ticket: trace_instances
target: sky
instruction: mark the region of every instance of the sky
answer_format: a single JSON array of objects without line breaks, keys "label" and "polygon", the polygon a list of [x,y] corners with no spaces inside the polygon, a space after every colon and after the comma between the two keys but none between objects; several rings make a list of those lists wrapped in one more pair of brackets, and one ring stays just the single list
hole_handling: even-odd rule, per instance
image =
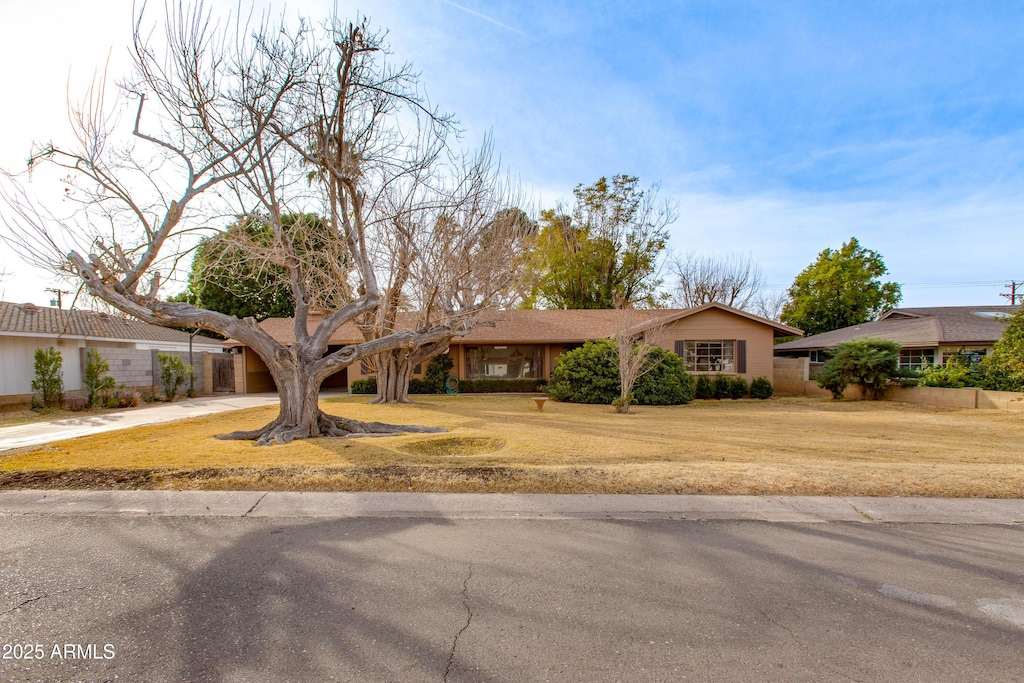
[{"label": "sky", "polygon": [[[851,237],[883,256],[891,279],[903,285],[903,306],[1003,304],[1008,282],[1024,282],[1024,88],[1024,3],[979,1],[681,0],[669,2],[409,0],[300,0],[287,3],[287,13],[325,18],[336,4],[342,16],[363,14],[388,31],[393,60],[412,62],[431,101],[460,120],[461,144],[472,149],[490,132],[504,168],[515,176],[539,207],[570,201],[573,187],[619,173],[639,176],[641,185],[660,185],[660,197],[679,206],[669,245],[673,253],[748,254],[762,269],[768,289],[783,290],[825,248],[838,248]],[[69,92],[75,100],[109,58],[111,74],[125,73],[132,18],[132,0],[65,1],[0,0],[0,92],[0,169],[21,170],[33,141],[68,139],[66,110]],[[48,305],[55,281],[2,252],[0,298]],[[206,0],[215,11],[227,13],[235,2]]]}]

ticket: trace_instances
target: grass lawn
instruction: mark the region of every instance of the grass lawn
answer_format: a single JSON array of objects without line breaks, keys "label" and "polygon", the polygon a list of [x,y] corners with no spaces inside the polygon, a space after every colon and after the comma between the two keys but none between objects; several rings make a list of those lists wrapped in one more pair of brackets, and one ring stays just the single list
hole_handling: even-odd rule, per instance
[{"label": "grass lawn", "polygon": [[318,439],[265,448],[213,439],[216,434],[263,425],[276,415],[276,406],[242,411],[76,439],[0,457],[0,488],[52,487],[505,492],[621,493],[668,493],[1024,497],[1024,413],[936,408],[888,402],[842,402],[804,397],[733,401],[702,401],[679,407],[638,407],[628,415],[617,415],[608,407],[548,402],[542,412],[524,395],[423,397],[418,405],[368,406],[365,397],[346,396],[323,401],[325,411],[353,418],[446,427],[447,433],[364,439]]}]

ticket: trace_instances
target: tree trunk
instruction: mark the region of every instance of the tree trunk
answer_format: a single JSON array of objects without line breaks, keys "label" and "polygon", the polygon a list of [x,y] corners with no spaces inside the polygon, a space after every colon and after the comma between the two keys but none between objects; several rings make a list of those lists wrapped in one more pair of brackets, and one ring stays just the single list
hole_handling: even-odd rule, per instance
[{"label": "tree trunk", "polygon": [[370,404],[399,403],[410,403],[408,392],[409,381],[413,374],[414,363],[408,349],[397,349],[377,355],[377,394]]},{"label": "tree trunk", "polygon": [[259,429],[247,431],[237,431],[217,437],[221,439],[255,440],[255,445],[287,444],[296,439],[323,437],[348,437],[393,435],[411,432],[444,432],[443,428],[412,425],[396,425],[377,422],[365,422],[329,415],[321,410],[318,403],[320,386],[324,378],[315,375],[310,365],[295,360],[265,359],[276,384],[280,398],[280,412],[276,419]]}]

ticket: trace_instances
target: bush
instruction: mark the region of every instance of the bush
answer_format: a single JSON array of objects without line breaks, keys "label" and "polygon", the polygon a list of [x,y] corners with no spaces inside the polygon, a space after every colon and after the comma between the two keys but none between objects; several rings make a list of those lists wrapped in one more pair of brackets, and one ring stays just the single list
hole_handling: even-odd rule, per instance
[{"label": "bush", "polygon": [[752,398],[765,400],[769,398],[773,395],[774,391],[772,384],[766,377],[759,377],[754,379],[750,387],[750,394]]},{"label": "bush", "polygon": [[377,382],[375,377],[369,377],[369,378],[354,380],[350,383],[350,393],[355,394],[377,394]]},{"label": "bush", "polygon": [[423,391],[413,391],[412,386],[412,382],[417,380],[410,380],[410,393],[445,393],[445,383],[455,362],[446,354],[440,354],[431,358],[428,363],[422,380],[425,384]]},{"label": "bush", "polygon": [[1024,391],[1024,309],[1013,314],[1001,338],[995,343],[992,354],[982,359],[979,369],[983,376],[984,388],[1003,391]]},{"label": "bush", "polygon": [[112,391],[107,400],[107,406],[113,408],[126,408],[139,406],[142,401],[142,396],[138,391],[122,387]]},{"label": "bush", "polygon": [[954,357],[943,366],[925,366],[917,375],[916,386],[951,388],[961,388],[969,386],[982,386],[983,378],[976,369],[964,364]]},{"label": "bush", "polygon": [[78,412],[86,410],[90,406],[87,400],[87,398],[79,396],[67,396],[64,401],[64,408],[69,411]]},{"label": "bush", "polygon": [[651,353],[649,359],[657,364],[653,369],[638,378],[633,389],[631,402],[640,405],[677,405],[689,403],[694,398],[694,378],[686,372],[684,360],[674,353],[656,347]]},{"label": "bush", "polygon": [[479,379],[475,380],[458,380],[458,393],[536,393],[542,391],[547,384],[545,379]]},{"label": "bush", "polygon": [[[620,383],[618,371],[618,353],[616,345],[607,339],[594,342],[588,342],[581,347],[561,355],[556,363],[547,392],[558,401],[608,405],[620,398]],[[654,368],[638,378],[632,392],[633,402],[639,405],[675,405],[687,403],[693,398],[694,380],[686,371],[681,357],[656,347],[649,358],[658,363]]]},{"label": "bush", "polygon": [[620,392],[617,358],[617,349],[609,339],[585,343],[582,347],[564,353],[557,359],[547,391],[556,400],[570,402],[608,405],[619,396]]},{"label": "bush", "polygon": [[711,399],[715,397],[714,382],[710,376],[706,375],[698,375],[696,380],[694,393],[696,398],[701,399]]},{"label": "bush", "polygon": [[160,366],[162,387],[167,401],[173,401],[180,387],[192,373],[192,367],[185,364],[179,355],[166,353],[158,353],[157,358]]},{"label": "bush", "polygon": [[42,398],[42,406],[46,408],[61,408],[64,402],[62,371],[62,354],[52,346],[47,349],[37,349],[34,354],[34,367],[35,377],[30,385],[33,391],[41,393]]},{"label": "bush", "polygon": [[747,397],[749,394],[749,387],[744,377],[735,377],[731,379],[730,394],[730,399],[741,399]]},{"label": "bush", "polygon": [[730,398],[732,386],[731,378],[721,374],[715,376],[713,383],[713,398],[720,399]]},{"label": "bush", "polygon": [[824,366],[818,380],[819,386],[829,390],[835,399],[841,398],[849,384],[856,383],[860,385],[862,396],[869,396],[874,399],[880,398],[889,379],[898,376],[898,366],[900,346],[897,342],[881,339],[869,339],[851,340],[838,345]]},{"label": "bush", "polygon": [[424,379],[414,378],[409,379],[408,392],[410,394],[434,394],[438,393],[432,383]]},{"label": "bush", "polygon": [[89,350],[86,354],[86,364],[83,381],[87,388],[87,407],[92,407],[97,403],[97,399],[104,403],[104,395],[115,388],[115,379],[107,374],[110,370],[108,362],[95,350]]}]

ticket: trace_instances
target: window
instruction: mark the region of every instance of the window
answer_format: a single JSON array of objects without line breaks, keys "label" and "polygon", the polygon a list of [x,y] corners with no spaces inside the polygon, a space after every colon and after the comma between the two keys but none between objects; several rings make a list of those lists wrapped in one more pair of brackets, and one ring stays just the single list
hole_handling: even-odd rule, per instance
[{"label": "window", "polygon": [[685,345],[684,361],[688,372],[720,372],[731,373],[735,372],[734,353],[734,340],[711,340],[691,341],[687,340]]},{"label": "window", "polygon": [[537,379],[542,377],[542,346],[481,346],[479,347],[466,347],[466,379]]},{"label": "window", "polygon": [[928,365],[934,365],[935,357],[935,353],[934,349],[901,349],[899,359],[899,367],[905,369],[912,369],[919,370]]},{"label": "window", "polygon": [[824,363],[828,361],[829,352],[825,350],[810,351],[810,363]]}]

